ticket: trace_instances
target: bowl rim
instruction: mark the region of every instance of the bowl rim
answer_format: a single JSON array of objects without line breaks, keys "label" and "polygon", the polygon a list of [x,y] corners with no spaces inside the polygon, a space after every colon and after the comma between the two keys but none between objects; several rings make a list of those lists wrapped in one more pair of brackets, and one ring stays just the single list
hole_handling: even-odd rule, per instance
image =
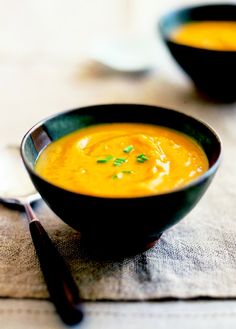
[{"label": "bowl rim", "polygon": [[[232,54],[230,55],[236,54],[236,50],[224,50],[210,49],[199,47],[198,47],[176,42],[171,39],[169,34],[164,31],[164,21],[170,16],[175,16],[175,15],[185,11],[189,11],[197,9],[202,9],[211,7],[234,7],[236,10],[236,3],[234,2],[228,2],[224,3],[205,3],[197,4],[182,6],[178,6],[170,10],[165,11],[161,16],[158,21],[157,26],[159,32],[163,40],[167,42],[178,46],[186,49],[190,49],[201,52],[208,52],[214,54]],[[204,21],[206,20],[200,20],[200,22]]]},{"label": "bowl rim", "polygon": [[[172,195],[176,193],[180,193],[188,189],[200,184],[214,174],[217,170],[221,162],[222,158],[222,140],[213,128],[207,123],[190,115],[184,113],[173,109],[161,106],[138,103],[107,103],[103,104],[99,104],[84,106],[79,107],[55,113],[42,119],[33,125],[24,135],[21,141],[20,148],[20,154],[24,164],[28,172],[32,175],[45,182],[51,186],[65,192],[70,193],[74,195],[87,197],[90,198],[109,200],[121,200],[128,199],[126,200],[149,198],[160,196]],[[218,157],[215,162],[208,170],[198,177],[194,179],[187,184],[181,187],[177,188],[164,192],[138,196],[101,196],[93,194],[89,194],[77,192],[64,188],[52,183],[48,180],[44,178],[40,175],[29,165],[24,153],[25,144],[33,131],[44,124],[46,122],[58,117],[66,115],[77,112],[80,110],[84,110],[94,108],[102,108],[108,106],[113,106],[117,107],[124,106],[130,106],[128,105],[134,106],[151,108],[155,109],[156,108],[162,110],[180,114],[181,115],[199,123],[209,130],[213,134],[219,145],[219,152]],[[132,122],[135,123],[135,120]]]}]

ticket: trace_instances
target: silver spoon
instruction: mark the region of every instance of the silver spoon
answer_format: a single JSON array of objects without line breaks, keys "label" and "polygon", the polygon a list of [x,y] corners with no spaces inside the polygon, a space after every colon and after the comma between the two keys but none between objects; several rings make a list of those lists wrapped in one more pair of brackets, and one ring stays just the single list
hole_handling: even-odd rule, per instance
[{"label": "silver spoon", "polygon": [[18,147],[14,146],[0,147],[0,202],[11,207],[15,206],[23,208],[27,216],[30,231],[33,242],[48,289],[50,297],[56,308],[58,313],[63,321],[67,324],[75,324],[81,322],[83,315],[78,288],[71,274],[62,257],[58,252],[47,233],[36,216],[31,206],[32,203],[40,199],[39,195],[35,190],[29,179],[23,166]]}]

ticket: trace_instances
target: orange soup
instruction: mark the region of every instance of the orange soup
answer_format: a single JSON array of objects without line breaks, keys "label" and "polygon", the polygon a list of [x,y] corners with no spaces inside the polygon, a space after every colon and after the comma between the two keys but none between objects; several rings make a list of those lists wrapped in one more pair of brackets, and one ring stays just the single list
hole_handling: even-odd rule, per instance
[{"label": "orange soup", "polygon": [[146,124],[126,123],[116,123],[112,124],[103,124],[91,126],[74,132],[48,145],[41,153],[35,165],[36,172],[43,178],[56,185],[75,192],[97,196],[112,197],[130,197],[150,195],[169,191],[183,186],[204,173],[209,168],[207,157],[199,145],[191,138],[174,130],[164,127]]},{"label": "orange soup", "polygon": [[190,46],[208,49],[213,50],[232,51],[236,51],[236,22],[230,21],[203,21],[201,22],[193,22],[185,24],[176,29],[171,36],[172,40],[178,43],[183,44]]}]

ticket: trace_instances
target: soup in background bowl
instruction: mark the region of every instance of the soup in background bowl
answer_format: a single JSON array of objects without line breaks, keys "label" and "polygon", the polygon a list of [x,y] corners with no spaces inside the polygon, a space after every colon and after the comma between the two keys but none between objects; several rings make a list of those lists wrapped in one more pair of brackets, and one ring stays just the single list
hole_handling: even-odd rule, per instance
[{"label": "soup in background bowl", "polygon": [[236,51],[236,22],[230,21],[203,21],[199,22],[195,21],[184,24],[180,26],[174,30],[170,37],[174,42],[188,46],[212,50],[221,51]]},{"label": "soup in background bowl", "polygon": [[209,185],[219,165],[221,143],[215,132],[207,125],[191,117],[176,111],[153,106],[129,104],[109,104],[81,108],[57,114],[38,123],[25,136],[21,145],[21,152],[23,160],[34,185],[50,208],[66,223],[81,232],[82,237],[97,249],[114,253],[136,253],[152,246],[164,231],[178,222],[194,207]]}]

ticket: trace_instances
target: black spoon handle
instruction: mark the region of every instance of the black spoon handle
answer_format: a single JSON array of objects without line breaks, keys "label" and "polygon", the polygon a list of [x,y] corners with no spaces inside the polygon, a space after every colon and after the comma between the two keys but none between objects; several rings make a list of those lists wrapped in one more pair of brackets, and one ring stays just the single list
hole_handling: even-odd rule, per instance
[{"label": "black spoon handle", "polygon": [[78,288],[71,274],[62,257],[54,246],[47,233],[35,215],[30,205],[25,205],[25,210],[30,221],[29,225],[32,238],[40,264],[51,299],[63,321],[67,324],[75,324],[81,322],[83,315]]}]

